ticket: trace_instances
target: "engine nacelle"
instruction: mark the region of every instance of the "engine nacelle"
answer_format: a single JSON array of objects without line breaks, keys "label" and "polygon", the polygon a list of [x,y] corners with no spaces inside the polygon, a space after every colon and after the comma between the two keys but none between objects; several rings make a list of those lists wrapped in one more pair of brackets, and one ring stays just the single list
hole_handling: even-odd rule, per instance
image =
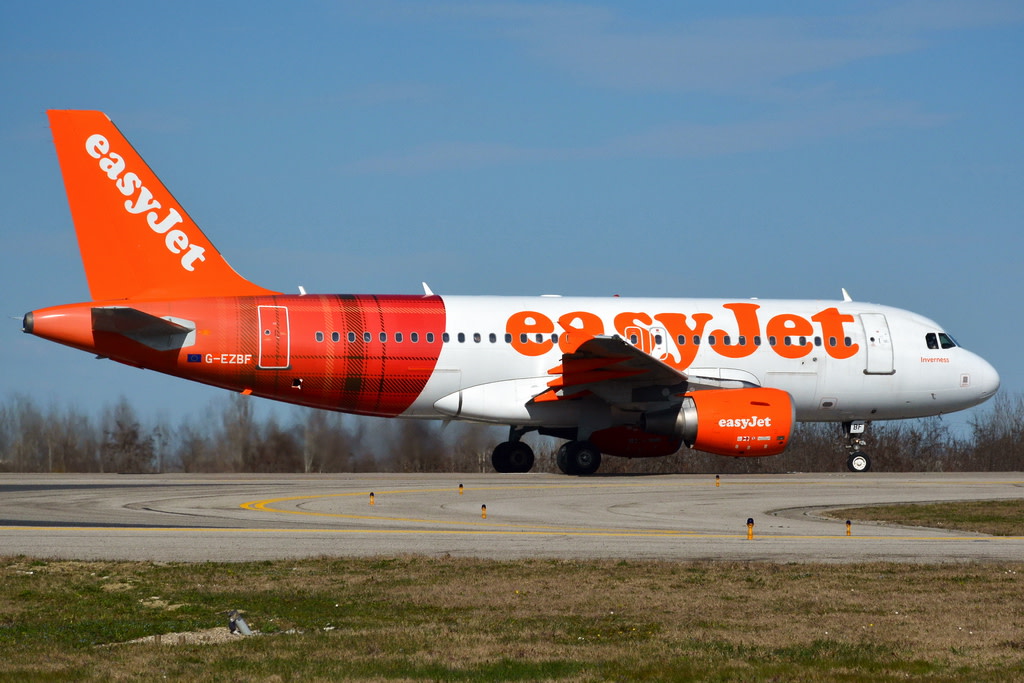
[{"label": "engine nacelle", "polygon": [[780,454],[787,447],[795,420],[795,409],[788,393],[778,389],[768,388],[750,388],[746,389],[718,389],[697,391],[687,394],[678,408],[647,413],[643,416],[642,429],[647,432],[679,437],[690,448],[721,455],[740,456],[764,456]]}]

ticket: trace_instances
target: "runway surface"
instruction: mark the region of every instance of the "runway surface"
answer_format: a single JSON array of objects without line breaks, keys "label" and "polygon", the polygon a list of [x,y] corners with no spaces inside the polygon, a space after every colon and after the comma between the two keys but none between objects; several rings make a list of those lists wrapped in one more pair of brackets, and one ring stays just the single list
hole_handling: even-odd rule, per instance
[{"label": "runway surface", "polygon": [[[363,556],[417,554],[498,558],[733,560],[788,562],[855,562],[881,560],[919,562],[1014,561],[1024,560],[1024,537],[993,537],[929,529],[854,524],[848,537],[844,521],[823,519],[822,510],[882,503],[1024,498],[1024,473],[970,474],[815,474],[723,476],[716,487],[714,475],[602,476],[582,478],[540,474],[506,475],[0,475],[0,554],[48,558],[175,561],[235,561],[326,556]],[[747,539],[747,518],[754,519],[754,539]]]}]

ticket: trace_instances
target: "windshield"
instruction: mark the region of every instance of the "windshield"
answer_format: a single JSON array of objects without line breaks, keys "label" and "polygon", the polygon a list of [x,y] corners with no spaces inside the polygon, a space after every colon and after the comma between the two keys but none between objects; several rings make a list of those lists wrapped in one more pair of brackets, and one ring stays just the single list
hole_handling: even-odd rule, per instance
[{"label": "windshield", "polygon": [[959,346],[951,336],[943,332],[933,333],[935,332],[926,334],[926,344],[929,349],[947,349]]}]

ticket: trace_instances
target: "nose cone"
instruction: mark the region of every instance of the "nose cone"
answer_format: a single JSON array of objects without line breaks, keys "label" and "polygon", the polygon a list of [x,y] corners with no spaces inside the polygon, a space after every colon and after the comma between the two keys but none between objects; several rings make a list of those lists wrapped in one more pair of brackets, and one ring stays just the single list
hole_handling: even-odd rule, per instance
[{"label": "nose cone", "polygon": [[998,390],[1000,386],[1000,379],[998,373],[993,366],[980,356],[976,356],[974,366],[971,373],[971,386],[978,396],[978,403],[984,402],[993,396]]}]

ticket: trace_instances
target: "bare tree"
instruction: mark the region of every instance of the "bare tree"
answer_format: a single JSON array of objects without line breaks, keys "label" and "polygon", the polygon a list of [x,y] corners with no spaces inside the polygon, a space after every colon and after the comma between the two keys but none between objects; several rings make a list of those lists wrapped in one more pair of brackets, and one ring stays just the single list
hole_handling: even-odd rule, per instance
[{"label": "bare tree", "polygon": [[1001,393],[994,398],[987,411],[978,414],[969,421],[973,440],[973,468],[993,471],[1009,471],[1018,470],[1024,467],[1024,394],[1011,394]]},{"label": "bare tree", "polygon": [[222,434],[219,440],[221,446],[218,450],[225,465],[224,469],[230,471],[254,471],[255,447],[257,432],[254,416],[253,403],[250,397],[242,394],[229,394],[226,405],[222,408]]},{"label": "bare tree", "polygon": [[103,430],[103,440],[100,451],[102,468],[108,471],[130,473],[152,472],[153,460],[153,441],[151,435],[145,434],[131,406],[124,396],[114,406],[106,409],[102,420]]}]

